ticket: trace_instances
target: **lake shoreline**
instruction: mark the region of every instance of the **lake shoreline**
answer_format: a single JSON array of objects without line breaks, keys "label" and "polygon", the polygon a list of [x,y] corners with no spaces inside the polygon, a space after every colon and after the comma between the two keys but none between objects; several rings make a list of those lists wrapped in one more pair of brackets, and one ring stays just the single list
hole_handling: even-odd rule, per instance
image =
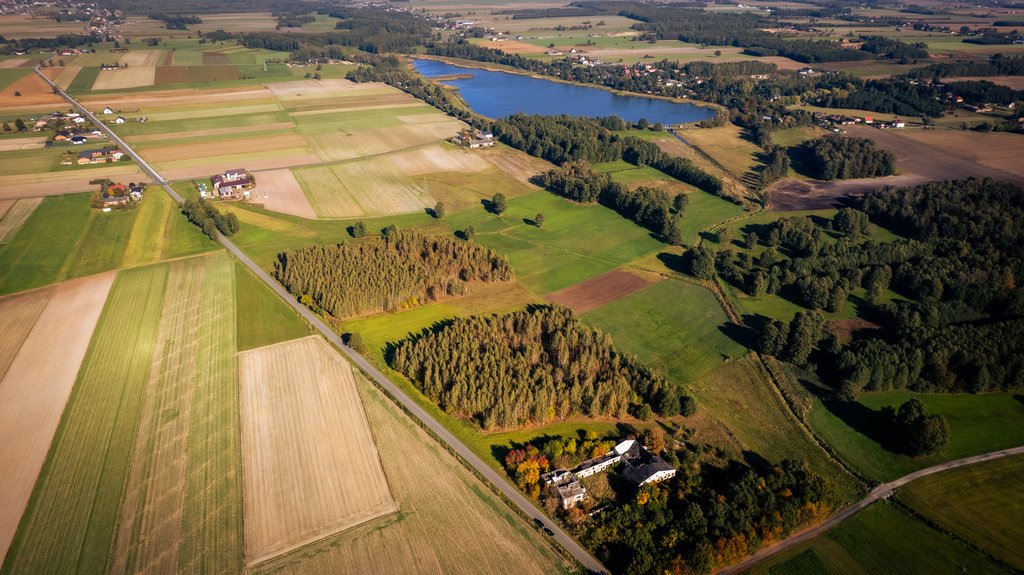
[{"label": "lake shoreline", "polygon": [[[414,60],[426,60],[466,69],[480,69],[492,72],[500,72],[582,88],[592,88],[602,90],[617,96],[643,98],[696,107],[709,108],[716,113],[728,110],[717,104],[700,100],[684,98],[677,98],[619,90],[598,84],[591,84],[575,82],[489,62],[480,62],[464,59],[422,54],[405,57],[407,67],[414,73],[426,80],[435,83],[455,92],[460,101],[468,108],[472,110],[464,98],[458,95],[459,87],[438,82],[438,78],[430,78],[417,71]],[[680,123],[687,125],[693,125],[702,120]],[[441,79],[450,79],[452,76],[442,76]],[[478,115],[484,115],[474,111]]]}]

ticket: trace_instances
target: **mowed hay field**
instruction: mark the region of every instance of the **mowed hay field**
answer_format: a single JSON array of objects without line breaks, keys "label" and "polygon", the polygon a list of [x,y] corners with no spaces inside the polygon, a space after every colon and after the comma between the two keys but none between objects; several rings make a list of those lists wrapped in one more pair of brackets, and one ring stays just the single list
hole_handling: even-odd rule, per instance
[{"label": "mowed hay field", "polygon": [[434,205],[434,199],[416,185],[414,180],[393,167],[384,158],[371,158],[361,161],[320,167],[297,169],[295,173],[317,215],[324,218],[340,218],[407,213],[421,211]]},{"label": "mowed hay field", "polygon": [[156,70],[155,66],[130,66],[126,68],[111,70],[101,70],[92,87],[93,91],[126,89],[154,85]]},{"label": "mowed hay field", "polygon": [[11,204],[5,208],[4,213],[0,214],[0,244],[6,243],[17,232],[32,213],[42,202],[43,198],[29,198],[18,200],[5,200],[5,202]]},{"label": "mowed hay field", "polygon": [[318,336],[314,336],[248,351],[238,355],[241,394],[245,514],[246,565],[254,565],[353,526],[397,511],[360,400],[350,365]]},{"label": "mowed hay field", "polygon": [[920,513],[952,532],[1019,570],[1024,569],[1024,549],[1020,544],[1024,536],[1024,495],[1019,487],[1024,474],[1024,456],[1014,456],[945,472],[920,479],[901,488],[899,498]]},{"label": "mowed hay field", "polygon": [[257,183],[256,196],[253,203],[262,204],[266,209],[305,218],[313,219],[317,216],[297,179],[292,171],[287,169],[280,169],[253,173]]},{"label": "mowed hay field", "polygon": [[251,572],[256,574],[357,573],[363,575],[386,575],[415,572],[423,574],[472,575],[483,573],[513,573],[520,574],[565,573],[569,566],[552,548],[542,533],[520,517],[379,391],[357,374],[358,386],[392,492],[401,509],[398,513],[349,530],[255,568]]},{"label": "mowed hay field", "polygon": [[0,559],[8,551],[56,431],[93,331],[114,278],[114,273],[69,282],[54,288],[0,300],[0,435],[0,461],[8,462],[8,468],[0,476]]},{"label": "mowed hay field", "polygon": [[233,262],[224,253],[120,272],[113,284],[34,494],[3,567],[3,573],[194,572],[224,573],[241,571],[242,553],[240,463],[237,393]]}]

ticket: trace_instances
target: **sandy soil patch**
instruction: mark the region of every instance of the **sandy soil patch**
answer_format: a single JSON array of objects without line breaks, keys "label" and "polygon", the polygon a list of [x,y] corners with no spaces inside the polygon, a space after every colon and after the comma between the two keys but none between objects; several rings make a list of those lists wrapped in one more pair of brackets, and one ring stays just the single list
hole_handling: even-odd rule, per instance
[{"label": "sandy soil patch", "polygon": [[262,204],[264,208],[274,211],[310,219],[316,219],[316,214],[291,170],[287,169],[280,169],[253,173],[257,183],[256,187],[253,193],[253,203]]},{"label": "sandy soil patch", "polygon": [[29,61],[27,58],[14,58],[0,61],[0,69],[11,68],[18,67],[25,63]]},{"label": "sandy soil patch", "polygon": [[9,207],[0,211],[5,213],[0,214],[0,244],[5,243],[14,237],[14,236],[24,223],[41,203],[43,199],[42,197],[14,200],[5,200],[12,203]]},{"label": "sandy soil patch", "polygon": [[579,314],[587,312],[622,298],[646,287],[655,282],[654,278],[641,276],[624,270],[613,270],[563,289],[552,293],[546,296],[547,301],[568,307]]},{"label": "sandy soil patch", "polygon": [[367,521],[397,511],[376,448],[350,366],[317,335],[238,354],[242,429],[246,564],[252,565]]},{"label": "sandy soil patch", "polygon": [[132,66],[132,67],[110,70],[101,70],[92,87],[92,91],[125,89],[154,85],[156,70],[155,66]]},{"label": "sandy soil patch", "polygon": [[0,175],[0,199],[27,198],[80,192],[94,190],[96,186],[87,182],[96,178],[109,177],[131,178],[131,175],[140,173],[138,167],[133,164],[124,164],[76,171],[65,171],[46,173],[25,174],[9,176]]},{"label": "sandy soil patch", "polygon": [[184,144],[152,148],[140,152],[145,161],[152,163],[157,163],[208,157],[216,153],[214,150],[221,152],[229,151],[233,154],[253,153],[279,149],[296,148],[302,148],[308,145],[302,135],[286,135],[224,141],[211,141],[200,145],[194,144]]},{"label": "sandy soil patch", "polygon": [[[48,104],[64,104],[64,100],[58,96],[53,94],[52,88],[34,73],[30,74],[12,83],[0,92],[0,106],[14,106]],[[47,68],[42,71],[48,77],[54,80],[63,70],[59,68]],[[16,92],[22,95],[15,96]]]},{"label": "sandy soil patch", "polygon": [[944,78],[942,81],[946,83],[964,81],[988,81],[1009,87],[1016,90],[1024,90],[1024,76],[996,76],[994,77],[968,77]]},{"label": "sandy soil patch", "polygon": [[62,89],[66,90],[70,85],[76,76],[81,72],[82,68],[81,66],[66,66],[61,71],[59,75],[53,81]]},{"label": "sandy soil patch", "polygon": [[294,127],[294,122],[278,122],[251,126],[242,126],[178,132],[167,134],[153,134],[125,137],[124,139],[130,143],[139,143],[179,139],[216,136],[252,132],[256,134],[264,132],[288,129]]},{"label": "sandy soil patch", "polygon": [[243,167],[253,172],[317,164],[321,162],[319,156],[312,154],[301,154],[267,158],[256,160],[232,161],[219,161],[206,164],[161,170],[161,174],[165,179],[176,180],[200,177],[205,177],[231,169]]},{"label": "sandy soil patch", "polygon": [[47,137],[41,137],[37,138],[18,138],[0,139],[0,152],[20,150],[39,149],[45,147]]},{"label": "sandy soil patch", "polygon": [[162,50],[136,50],[125,54],[119,59],[119,63],[128,67],[141,66],[156,66],[161,58]]},{"label": "sandy soil patch", "polygon": [[0,438],[0,461],[19,462],[0,475],[0,557],[5,556],[44,462],[92,335],[115,275],[111,272],[64,283],[54,288],[52,297],[41,313],[0,383]]}]

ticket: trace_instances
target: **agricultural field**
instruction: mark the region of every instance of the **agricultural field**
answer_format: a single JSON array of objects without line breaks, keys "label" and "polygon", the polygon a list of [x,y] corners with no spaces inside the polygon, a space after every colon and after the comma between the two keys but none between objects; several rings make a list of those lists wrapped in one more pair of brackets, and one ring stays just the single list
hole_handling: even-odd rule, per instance
[{"label": "agricultural field", "polygon": [[759,165],[757,155],[761,150],[758,146],[742,137],[742,129],[732,124],[720,127],[705,129],[692,129],[680,131],[679,135],[688,142],[697,147],[723,165],[734,177],[741,178],[746,174],[752,171]]},{"label": "agricultural field", "polygon": [[1024,524],[1024,496],[1017,487],[1020,479],[1024,474],[1024,457],[1014,456],[949,471],[919,479],[901,488],[898,496],[900,500],[939,525],[978,546],[986,552],[1018,569],[1024,568],[1024,552],[1019,545]]},{"label": "agricultural field", "polygon": [[58,22],[54,19],[23,15],[5,15],[0,16],[0,36],[7,38],[14,39],[40,37],[52,37],[62,34],[81,34],[86,33],[86,25],[82,22]]},{"label": "agricultural field", "polygon": [[[915,394],[904,391],[863,393],[854,404],[823,404],[817,399],[807,416],[808,423],[815,433],[825,441],[850,465],[869,477],[880,480],[892,479],[922,468],[944,461],[1024,444],[1024,405],[1008,393],[999,393],[976,395],[952,394]],[[950,442],[946,450],[938,455],[919,458],[913,458],[888,451],[863,432],[873,424],[870,416],[886,405],[897,406],[913,396],[924,403],[929,413],[945,416],[950,428]]]},{"label": "agricultural field", "polygon": [[7,462],[18,462],[0,477],[0,557],[6,555],[27,505],[75,382],[76,376],[114,278],[112,273],[60,284],[56,287],[0,298],[0,369],[0,432],[5,439],[0,448],[0,454]]},{"label": "agricultural field", "polygon": [[237,318],[237,339],[239,352],[300,338],[310,334],[310,329],[302,318],[267,286],[240,262],[235,262]]},{"label": "agricultural field", "polygon": [[44,198],[28,198],[19,200],[4,200],[0,201],[3,205],[0,215],[0,244],[7,243],[18,231],[35,210],[42,202]]},{"label": "agricultural field", "polygon": [[573,285],[547,295],[547,301],[570,308],[578,314],[582,314],[616,301],[638,291],[659,280],[658,275],[634,273],[627,270],[617,269]]},{"label": "agricultural field", "polygon": [[912,518],[901,510],[885,502],[879,502],[852,517],[836,527],[804,544],[761,563],[748,570],[753,575],[793,575],[809,573],[835,575],[884,573],[898,575],[963,572],[985,574],[1005,573],[1005,569],[964,545]]},{"label": "agricultural field", "polygon": [[400,509],[398,513],[349,530],[252,569],[253,574],[321,573],[326,572],[380,574],[408,571],[412,565],[421,573],[466,574],[512,571],[525,574],[565,573],[569,566],[550,546],[542,533],[519,516],[402,412],[376,388],[357,374],[356,382],[392,494]]},{"label": "agricultural field", "polygon": [[242,560],[240,451],[238,425],[233,263],[222,253],[119,272],[113,283],[99,319],[71,397],[32,498],[4,566],[3,573],[42,572],[67,573],[184,571],[239,572]]},{"label": "agricultural field", "polygon": [[[190,255],[216,249],[217,245],[203,235],[179,214],[168,197],[158,188],[147,193],[138,208],[105,212],[90,207],[88,194],[76,194],[43,198],[5,243],[0,244],[0,293],[10,293],[76,277],[85,276],[109,270],[155,262],[161,259]],[[24,200],[20,200],[0,223],[1,227],[8,216],[22,216],[15,212]]]},{"label": "agricultural field", "polygon": [[306,338],[239,353],[240,396],[242,416],[243,473],[245,494],[246,565],[253,566],[319,540],[397,511],[359,396],[351,367],[317,335]]}]

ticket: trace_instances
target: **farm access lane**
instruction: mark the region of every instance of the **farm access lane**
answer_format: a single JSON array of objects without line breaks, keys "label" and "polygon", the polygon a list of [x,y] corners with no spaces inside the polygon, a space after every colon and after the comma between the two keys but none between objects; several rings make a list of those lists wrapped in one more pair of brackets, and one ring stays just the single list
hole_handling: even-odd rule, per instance
[{"label": "farm access lane", "polygon": [[[321,335],[343,352],[365,373],[370,377],[411,415],[418,420],[446,445],[496,488],[513,504],[529,517],[539,517],[540,513],[530,500],[496,472],[364,357],[345,344],[339,335],[305,306],[301,304],[276,281],[246,255],[230,240],[218,233],[218,240],[261,280],[319,331]],[[185,200],[145,160],[88,110],[42,74],[36,67],[35,71],[61,96],[107,134],[157,183],[180,205]],[[551,537],[591,573],[609,574],[600,562],[555,523],[545,520],[545,524],[555,534]]]},{"label": "farm access lane", "polygon": [[922,477],[965,466],[972,465],[1008,456],[1024,454],[1024,446],[1015,447],[949,461],[916,471],[889,482],[879,484],[863,499],[848,507],[838,514],[811,529],[802,532],[772,546],[765,548],[742,562],[722,570],[718,571],[716,575],[729,575],[742,572],[769,557],[797,545],[805,542],[829,530],[880,499],[887,499],[900,487]]}]

